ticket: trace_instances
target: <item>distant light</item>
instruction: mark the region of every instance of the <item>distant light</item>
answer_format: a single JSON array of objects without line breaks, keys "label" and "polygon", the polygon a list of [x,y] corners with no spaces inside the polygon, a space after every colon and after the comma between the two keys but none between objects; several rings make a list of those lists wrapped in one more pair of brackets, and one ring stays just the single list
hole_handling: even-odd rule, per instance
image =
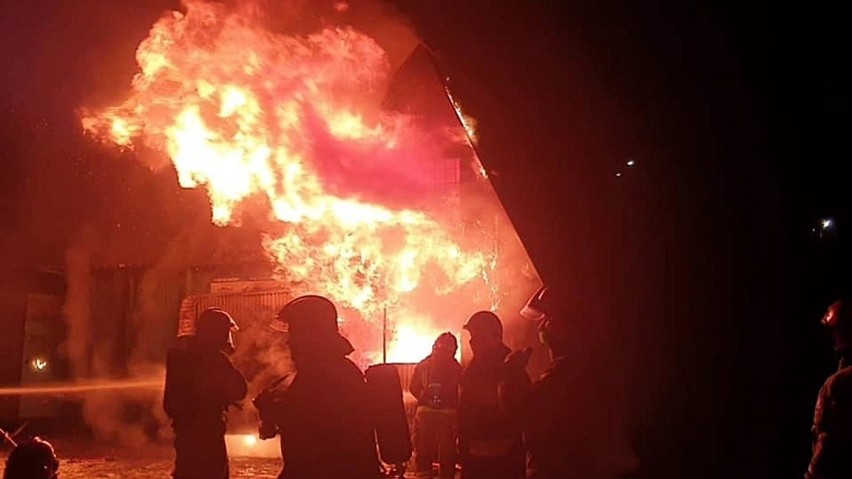
[{"label": "distant light", "polygon": [[622,173],[620,172],[616,172],[615,175],[617,177],[622,177]]},{"label": "distant light", "polygon": [[830,218],[826,218],[821,220],[821,228],[824,230],[828,230],[833,228],[834,226],[834,220]]},{"label": "distant light", "polygon": [[48,363],[46,359],[39,357],[35,357],[37,358],[32,359],[31,364],[30,362],[31,367],[34,371],[41,372],[45,371],[47,369]]},{"label": "distant light", "polygon": [[627,162],[627,166],[630,167],[632,167],[636,165],[636,161],[633,159],[629,159]]}]

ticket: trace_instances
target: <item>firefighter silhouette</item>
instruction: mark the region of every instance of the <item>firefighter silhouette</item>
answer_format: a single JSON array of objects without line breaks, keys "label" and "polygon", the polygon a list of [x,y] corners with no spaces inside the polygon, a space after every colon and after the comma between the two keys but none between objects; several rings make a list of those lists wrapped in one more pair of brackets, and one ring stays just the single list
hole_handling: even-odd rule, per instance
[{"label": "firefighter silhouette", "polygon": [[16,445],[7,458],[3,479],[54,479],[58,477],[59,464],[52,445],[48,442],[36,437],[28,441]]},{"label": "firefighter silhouette", "polygon": [[528,352],[514,354],[503,342],[503,329],[501,321],[495,314],[488,311],[480,311],[471,316],[463,328],[470,332],[470,342],[473,358],[464,371],[461,379],[458,415],[460,461],[462,479],[523,479],[525,475],[525,452],[522,441],[522,432],[516,413],[519,401],[525,397],[530,382],[524,368]]},{"label": "firefighter silhouette", "polygon": [[813,436],[813,454],[807,471],[805,475],[806,479],[823,479],[852,477],[852,306],[847,299],[841,299],[830,305],[821,322],[831,331],[835,351],[839,357],[839,369],[827,379],[819,392],[815,410],[812,430]]},{"label": "firefighter silhouette", "polygon": [[416,472],[418,478],[432,478],[432,463],[436,461],[440,464],[440,478],[451,478],[455,477],[455,468],[457,457],[457,415],[459,384],[463,368],[454,357],[458,347],[456,338],[449,331],[440,335],[433,344],[432,353],[415,367],[410,386],[410,392],[418,401],[415,417],[414,435]]},{"label": "firefighter silhouette", "polygon": [[260,419],[260,438],[267,439],[279,435],[284,466],[278,478],[283,479],[335,479],[342,478],[365,479],[379,478],[381,469],[378,459],[371,399],[364,374],[347,356],[354,350],[350,342],[338,333],[337,311],[332,302],[322,296],[306,295],[295,299],[282,308],[276,320],[279,328],[285,329],[295,372],[277,380],[254,400]]},{"label": "firefighter silhouette", "polygon": [[212,308],[202,312],[197,321],[195,335],[184,345],[170,349],[167,357],[166,380],[164,395],[164,409],[171,420],[175,435],[175,461],[173,475],[174,479],[220,479],[229,477],[229,466],[224,436],[226,428],[226,413],[228,408],[245,397],[247,390],[246,380],[228,359],[228,354],[234,351],[232,332],[239,330],[231,315],[220,309]]}]

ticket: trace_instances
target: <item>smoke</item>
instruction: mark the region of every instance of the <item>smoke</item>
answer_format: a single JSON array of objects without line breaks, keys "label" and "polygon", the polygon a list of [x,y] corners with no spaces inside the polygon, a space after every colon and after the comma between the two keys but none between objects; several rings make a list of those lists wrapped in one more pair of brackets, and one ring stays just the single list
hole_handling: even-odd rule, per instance
[{"label": "smoke", "polygon": [[[77,380],[115,381],[127,376],[140,379],[162,378],[162,362],[136,360],[134,350],[128,362],[120,307],[105,309],[105,305],[121,301],[122,297],[118,290],[134,287],[131,280],[128,285],[118,277],[112,282],[104,281],[92,264],[103,241],[92,224],[82,226],[75,244],[66,251],[66,296],[63,310],[67,333],[64,348],[72,377]],[[119,390],[85,392],[81,397],[81,410],[83,418],[97,439],[134,447],[145,445],[151,438],[160,435],[163,421],[158,394],[141,394],[137,391]],[[146,327],[136,329],[144,339]],[[158,324],[162,321],[153,321],[147,324]],[[125,291],[134,295],[135,291]]]},{"label": "smoke", "polygon": [[93,253],[94,231],[90,226],[85,226],[76,244],[67,250],[65,271],[67,285],[65,302],[63,310],[67,325],[66,351],[72,373],[76,377],[87,377],[91,371],[90,352],[93,337],[91,325],[90,289],[91,275],[91,258]]},{"label": "smoke", "polygon": [[[298,204],[300,189],[313,186],[301,176],[290,185],[299,190],[292,196],[277,183],[288,169],[234,194],[234,173],[177,169],[179,182],[188,188],[207,184],[217,223],[234,225],[217,229],[201,218],[188,218],[176,234],[144,268],[117,269],[115,281],[92,298],[92,258],[104,254],[91,241],[68,251],[69,292],[66,309],[70,329],[69,349],[79,375],[116,375],[115,360],[120,355],[121,374],[133,376],[161,375],[165,349],[174,337],[179,301],[190,294],[207,292],[210,280],[218,274],[240,275],[226,266],[260,259],[296,292],[316,292],[331,296],[341,309],[343,331],[357,347],[356,361],[363,366],[377,362],[384,346],[393,347],[407,327],[424,337],[425,350],[398,360],[420,360],[439,332],[447,330],[460,334],[461,325],[475,310],[494,310],[514,324],[519,303],[538,283],[538,278],[488,182],[445,93],[432,57],[419,43],[408,22],[380,1],[184,1],[185,14],[165,14],[139,49],[156,55],[137,54],[142,69],[155,73],[135,77],[131,99],[102,116],[83,111],[83,125],[89,132],[132,150],[136,158],[156,171],[169,164],[163,157],[180,152],[173,135],[176,128],[205,124],[214,139],[269,135],[286,161],[303,154],[322,185],[322,193],[343,199],[417,211],[395,224],[358,230],[332,230],[325,225],[293,234],[297,226],[262,213],[279,206],[282,198]],[[147,402],[125,396],[101,394],[86,399],[85,416],[100,437],[134,444],[163,434],[165,423],[156,397]],[[237,337],[236,361],[251,379],[250,395],[292,366],[277,337],[266,328],[247,325]],[[229,82],[251,82],[260,121],[246,113],[234,122],[205,93],[205,83],[186,82],[188,75],[204,80],[225,78],[224,96]],[[293,262],[287,257],[299,244],[278,258],[262,250],[280,240],[299,241],[304,238],[327,243]],[[406,249],[414,256],[433,248],[400,276],[374,274],[384,261]],[[352,298],[336,294],[336,288],[357,288],[375,296],[369,308],[358,308]],[[266,150],[252,142],[225,150],[223,165],[235,151],[241,157],[264,157]],[[378,297],[375,286],[421,282],[403,295]],[[127,425],[127,403],[135,401],[145,410],[146,421]],[[104,336],[109,324],[93,322],[94,315],[133,329]],[[259,75],[241,42],[252,45],[264,69]],[[349,242],[364,238],[381,244],[377,254]],[[334,276],[369,254],[374,255],[350,276]],[[323,290],[305,280],[308,271],[326,279]],[[92,306],[117,294],[125,299],[119,306]],[[391,345],[382,345],[384,313],[390,323]],[[290,126],[290,107],[298,111],[299,127]],[[214,197],[217,180],[231,196]],[[198,272],[199,265],[221,265],[223,269]],[[520,324],[512,338],[524,337],[528,328]],[[130,311],[119,320],[104,311]],[[237,95],[236,101],[252,106],[254,99]],[[412,230],[422,243],[406,243]],[[176,45],[169,35],[177,35],[187,45]],[[167,204],[172,198],[155,196],[150,199]],[[183,159],[196,167],[198,156]],[[199,107],[187,111],[183,100]],[[450,273],[465,280],[446,281]],[[245,29],[247,23],[264,29]]]}]

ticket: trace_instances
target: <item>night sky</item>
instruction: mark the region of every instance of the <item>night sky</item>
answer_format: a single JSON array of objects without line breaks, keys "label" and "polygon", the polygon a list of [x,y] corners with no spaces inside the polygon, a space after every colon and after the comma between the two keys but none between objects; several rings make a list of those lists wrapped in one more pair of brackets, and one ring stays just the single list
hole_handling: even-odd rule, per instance
[{"label": "night sky", "polygon": [[[479,121],[481,158],[544,280],[571,299],[578,334],[596,359],[593,376],[625,378],[625,414],[634,446],[651,477],[801,477],[809,454],[809,424],[818,387],[835,366],[826,337],[817,324],[823,308],[850,286],[848,230],[852,230],[845,169],[849,100],[849,33],[840,26],[849,9],[823,0],[786,7],[778,2],[728,6],[712,2],[574,2],[396,0],[436,54],[458,100]],[[179,229],[181,219],[206,205],[203,193],[174,190],[170,172],[152,173],[116,153],[107,153],[81,136],[74,111],[80,106],[107,103],[121,94],[134,70],[133,50],[170,1],[4,1],[0,22],[0,123],[2,246],[6,282],[14,267],[61,266],[64,248],[78,239],[85,224],[163,244]],[[811,229],[830,216],[835,228],[821,235]],[[173,199],[168,205],[146,203],[152,191]]]}]

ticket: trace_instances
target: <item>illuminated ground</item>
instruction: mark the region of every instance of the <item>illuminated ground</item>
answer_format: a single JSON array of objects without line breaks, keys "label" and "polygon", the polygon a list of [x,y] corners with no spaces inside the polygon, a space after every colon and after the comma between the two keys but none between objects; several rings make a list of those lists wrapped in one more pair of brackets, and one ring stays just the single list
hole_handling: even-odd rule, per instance
[{"label": "illuminated ground", "polygon": [[[120,448],[99,444],[54,441],[61,463],[59,476],[63,479],[163,479],[170,477],[173,451],[166,447],[150,447],[143,449]],[[231,478],[275,479],[280,471],[281,461],[277,458],[241,457],[231,457]],[[0,455],[0,459],[4,463],[8,448],[4,447]],[[4,465],[0,462],[0,474]],[[414,477],[410,472],[406,477]]]},{"label": "illuminated ground", "polygon": [[[162,479],[170,477],[172,452],[168,447],[151,447],[143,449],[121,448],[112,447],[107,445],[71,443],[54,441],[61,461],[60,477],[64,479],[96,479],[100,478],[131,479]],[[239,457],[231,459],[231,478],[262,478],[273,479],[277,477],[281,466],[280,459]],[[8,451],[4,449],[0,456],[4,462]],[[4,469],[0,463],[0,472]]]}]

